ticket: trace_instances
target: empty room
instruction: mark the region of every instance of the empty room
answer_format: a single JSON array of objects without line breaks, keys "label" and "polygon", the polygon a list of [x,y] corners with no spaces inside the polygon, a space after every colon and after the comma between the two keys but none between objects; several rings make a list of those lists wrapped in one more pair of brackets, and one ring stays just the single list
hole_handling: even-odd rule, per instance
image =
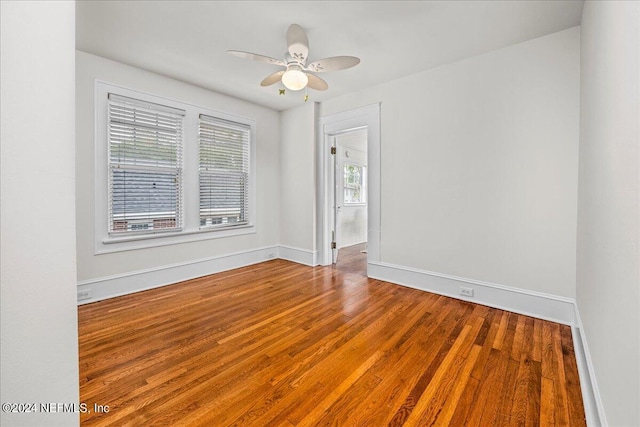
[{"label": "empty room", "polygon": [[1,424],[9,426],[385,426],[451,425],[640,426],[640,1],[525,1],[1,1]]}]

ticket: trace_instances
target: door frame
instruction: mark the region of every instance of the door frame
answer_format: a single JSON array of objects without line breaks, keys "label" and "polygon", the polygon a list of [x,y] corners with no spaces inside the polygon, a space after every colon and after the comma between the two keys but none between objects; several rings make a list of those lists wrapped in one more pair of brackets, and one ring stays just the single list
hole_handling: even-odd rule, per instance
[{"label": "door frame", "polygon": [[363,127],[367,127],[367,166],[368,170],[367,195],[367,262],[380,262],[381,190],[380,168],[381,162],[380,103],[325,116],[319,119],[317,152],[318,166],[318,219],[317,226],[319,265],[330,265],[332,260],[331,247],[331,238],[333,211],[333,176],[331,154],[332,136]]}]

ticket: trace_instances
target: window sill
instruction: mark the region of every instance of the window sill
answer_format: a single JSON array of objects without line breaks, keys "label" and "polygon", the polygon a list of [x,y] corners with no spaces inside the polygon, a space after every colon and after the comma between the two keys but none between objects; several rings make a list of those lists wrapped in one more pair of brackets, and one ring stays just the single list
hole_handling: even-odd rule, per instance
[{"label": "window sill", "polygon": [[102,239],[96,243],[95,254],[102,254],[133,250],[172,245],[228,237],[256,233],[256,229],[255,225],[248,224],[244,225],[212,229],[191,230],[176,232],[167,232],[145,235],[134,235]]}]

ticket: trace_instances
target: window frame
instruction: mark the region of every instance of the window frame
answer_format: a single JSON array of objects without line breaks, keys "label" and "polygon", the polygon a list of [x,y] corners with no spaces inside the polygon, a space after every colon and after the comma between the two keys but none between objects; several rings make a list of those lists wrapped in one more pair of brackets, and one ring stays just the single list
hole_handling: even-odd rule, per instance
[{"label": "window frame", "polygon": [[[367,166],[359,162],[348,159],[348,160],[343,161],[342,168],[342,195],[343,201],[342,199],[343,206],[363,206],[367,204],[367,190],[366,186],[367,180]],[[360,186],[360,192],[362,201],[358,202],[346,202],[346,195],[347,185],[345,173],[347,166],[351,166],[360,168],[361,179]]]},{"label": "window frame", "polygon": [[[110,237],[119,237],[181,231],[183,220],[183,158],[182,153],[184,145],[184,111],[119,95],[109,92],[107,106],[108,116],[107,120],[108,132],[107,150],[108,174],[108,199],[109,233]],[[116,179],[116,173],[137,175],[156,174],[154,181],[158,180],[158,175],[165,175],[165,179],[160,179],[160,186],[165,191],[173,191],[166,188],[166,175],[173,175],[173,185],[175,189],[175,209],[169,217],[157,217],[158,212],[150,210],[144,216],[126,213],[127,207],[135,208],[136,202],[127,205],[127,192],[115,191],[121,185],[126,185],[127,180]],[[157,156],[162,151],[166,152],[166,147],[175,152],[175,164],[168,164],[157,159],[153,162],[149,156]],[[150,145],[142,143],[144,135],[158,137],[159,133],[164,133],[164,150],[158,150],[162,145]],[[175,123],[175,138],[167,137],[173,129],[169,127],[169,133],[156,122],[159,117],[166,123]],[[124,212],[116,214],[114,210],[117,196]],[[168,221],[174,223],[173,227],[155,227],[157,222],[161,223]],[[144,122],[155,117],[156,121],[152,127]],[[128,149],[122,145],[139,140]],[[130,156],[131,151],[141,154],[140,156]],[[116,129],[115,138],[111,131],[112,126]],[[140,151],[136,148],[141,145],[147,148]],[[115,222],[121,222],[120,228],[115,226]],[[142,133],[139,138],[133,135]],[[166,142],[172,142],[167,147]],[[116,216],[122,216],[119,221]],[[151,186],[156,187],[156,182]]]},{"label": "window frame", "polygon": [[[256,160],[255,156],[256,132],[256,121],[253,119],[219,111],[128,88],[102,81],[96,79],[94,87],[94,147],[95,193],[94,208],[95,254],[116,252],[176,244],[256,233]],[[109,185],[108,181],[109,165],[109,138],[108,97],[109,93],[184,111],[182,159],[182,229],[150,233],[134,233],[123,235],[115,235],[109,232]],[[249,145],[248,212],[246,224],[223,227],[200,228],[199,199],[199,140],[198,121],[201,114],[249,126]]]},{"label": "window frame", "polygon": [[[200,114],[198,118],[199,137],[198,141],[199,155],[199,218],[201,230],[212,229],[221,229],[246,225],[251,208],[246,191],[249,186],[249,161],[251,157],[250,140],[250,129],[247,124],[226,120],[216,117]],[[239,179],[245,184],[241,188],[245,190],[239,208],[241,214],[238,223],[228,222],[232,218],[226,215],[227,223],[223,221],[224,214],[220,218],[220,223],[214,223],[212,214],[206,215],[205,224],[202,224],[203,214],[202,196],[203,192],[203,181],[208,181],[206,177],[218,174],[226,180]],[[204,158],[213,158],[217,150],[226,154],[225,159],[221,163],[203,161],[203,146],[209,155]],[[225,136],[213,137],[215,133],[227,135]],[[219,206],[215,209],[209,206],[209,210],[220,210]],[[240,162],[238,162],[238,147],[240,152]],[[237,138],[239,134],[242,142],[238,143]],[[236,132],[235,137],[228,134]],[[240,196],[240,191],[233,196]],[[202,131],[206,132],[206,136],[203,136]]]}]

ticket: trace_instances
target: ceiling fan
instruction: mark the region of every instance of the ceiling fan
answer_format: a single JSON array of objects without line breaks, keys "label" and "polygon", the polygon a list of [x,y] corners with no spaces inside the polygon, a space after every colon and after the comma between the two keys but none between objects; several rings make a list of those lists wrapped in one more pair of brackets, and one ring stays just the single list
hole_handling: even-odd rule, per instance
[{"label": "ceiling fan", "polygon": [[359,64],[360,59],[352,56],[338,56],[317,60],[307,64],[309,49],[309,43],[306,33],[302,27],[296,24],[291,24],[287,30],[286,39],[288,48],[284,55],[284,60],[277,59],[262,55],[234,50],[228,50],[229,54],[242,58],[285,67],[285,69],[271,74],[262,80],[261,86],[269,86],[281,81],[286,88],[295,91],[303,89],[307,87],[321,91],[328,89],[328,83],[314,74],[347,69]]}]

